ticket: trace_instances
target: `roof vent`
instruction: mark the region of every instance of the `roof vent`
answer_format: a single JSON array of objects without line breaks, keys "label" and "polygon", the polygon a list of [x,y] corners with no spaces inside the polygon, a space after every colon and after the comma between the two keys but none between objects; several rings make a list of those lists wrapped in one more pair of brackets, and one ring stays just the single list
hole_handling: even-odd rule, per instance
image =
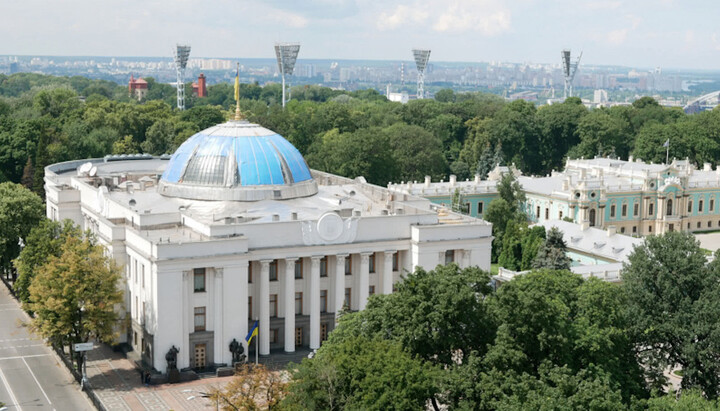
[{"label": "roof vent", "polygon": [[275,221],[280,221],[280,217],[279,214],[273,214],[272,217],[272,221],[277,222]]}]

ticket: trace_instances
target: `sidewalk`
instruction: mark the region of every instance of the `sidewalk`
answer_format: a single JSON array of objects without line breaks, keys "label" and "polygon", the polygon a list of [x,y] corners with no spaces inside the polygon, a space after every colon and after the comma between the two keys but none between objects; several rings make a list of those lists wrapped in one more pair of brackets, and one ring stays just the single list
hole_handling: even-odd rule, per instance
[{"label": "sidewalk", "polygon": [[204,378],[186,383],[149,386],[142,385],[140,381],[140,375],[134,364],[120,353],[114,352],[107,346],[102,344],[87,354],[87,374],[92,388],[107,410],[186,410],[215,409],[215,404],[208,399],[202,398],[201,393],[209,391],[212,387],[219,387],[229,382],[232,377],[210,378]]}]

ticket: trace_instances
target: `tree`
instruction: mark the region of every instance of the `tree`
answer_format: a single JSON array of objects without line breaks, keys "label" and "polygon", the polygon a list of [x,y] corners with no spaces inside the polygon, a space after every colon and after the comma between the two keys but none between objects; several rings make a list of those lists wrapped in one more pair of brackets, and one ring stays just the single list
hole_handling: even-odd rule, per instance
[{"label": "tree", "polygon": [[633,137],[628,122],[622,118],[610,115],[607,110],[595,110],[582,117],[577,126],[577,131],[580,141],[580,143],[571,149],[568,154],[572,158],[581,158],[579,157],[592,158],[598,156],[618,155],[626,159],[633,143]]},{"label": "tree", "polygon": [[139,153],[139,144],[135,143],[132,136],[127,135],[122,138],[114,142],[112,148],[112,154],[134,154]]},{"label": "tree", "polygon": [[146,140],[140,145],[144,152],[155,155],[159,155],[167,153],[173,143],[175,135],[175,129],[173,123],[169,120],[160,120],[149,128],[146,135]]},{"label": "tree", "polygon": [[20,244],[26,244],[28,235],[33,227],[43,218],[45,211],[42,201],[36,194],[18,184],[8,182],[0,184],[0,268],[9,273],[13,261],[19,254],[21,249]]},{"label": "tree", "polygon": [[567,255],[567,247],[563,238],[563,234],[558,228],[553,226],[546,234],[546,238],[542,246],[538,251],[536,256],[532,262],[532,268],[539,269],[544,268],[558,270],[570,270],[571,259]]},{"label": "tree", "polygon": [[27,161],[23,170],[23,174],[20,182],[26,189],[32,190],[34,182],[34,172],[30,156]]},{"label": "tree", "polygon": [[397,168],[397,179],[404,181],[422,180],[426,174],[438,178],[446,174],[447,166],[443,152],[442,142],[422,127],[397,123],[383,130],[388,137],[390,149]]},{"label": "tree", "polygon": [[491,201],[483,217],[493,224],[493,259],[495,260],[499,255],[502,248],[501,244],[508,222],[513,221],[526,221],[526,216],[521,210],[521,205],[525,200],[525,196],[520,185],[515,176],[510,172],[503,174],[497,186],[499,196]]},{"label": "tree", "polygon": [[542,158],[542,172],[546,173],[554,169],[560,169],[563,165],[563,160],[569,149],[580,142],[577,131],[580,120],[589,112],[578,98],[567,98],[563,104],[554,104],[543,106],[537,111],[536,117],[540,131],[541,142],[540,147]]},{"label": "tree", "polygon": [[628,309],[638,352],[646,370],[647,377],[657,388],[664,385],[663,371],[669,367],[680,366],[683,370],[682,388],[700,388],[710,400],[717,398],[720,390],[720,324],[717,320],[720,316],[720,264],[716,261],[707,266],[705,255],[692,233],[669,232],[663,235],[646,237],[644,243],[633,251],[623,273],[623,285],[628,296]]},{"label": "tree", "polygon": [[255,365],[243,364],[236,369],[235,375],[231,381],[222,388],[213,388],[209,393],[209,398],[224,410],[244,410],[251,411],[275,408],[286,396],[288,384],[283,372],[271,371],[261,364]]},{"label": "tree", "polygon": [[[27,308],[36,314],[33,323],[33,328],[54,345],[60,347],[69,346],[72,356],[74,343],[86,342],[93,339],[103,342],[112,342],[114,338],[114,329],[118,321],[118,311],[115,306],[123,302],[123,293],[118,287],[120,279],[119,269],[112,259],[104,256],[103,247],[86,237],[68,236],[61,248],[60,257],[51,256],[45,264],[38,269],[35,277],[29,286],[30,300]],[[82,357],[78,356],[78,368],[82,367]]]},{"label": "tree", "polygon": [[313,359],[306,359],[294,369],[288,395],[282,405],[289,410],[332,410],[351,409],[374,410],[416,410],[425,408],[428,399],[433,398],[438,391],[439,371],[428,363],[412,356],[398,342],[362,336],[337,340],[332,333],[330,339],[325,342]]},{"label": "tree", "polygon": [[50,257],[60,257],[63,245],[70,236],[80,237],[82,233],[79,227],[75,225],[71,220],[66,220],[61,223],[46,219],[42,219],[38,225],[32,228],[27,238],[27,241],[18,258],[13,261],[18,273],[18,277],[14,284],[14,289],[20,301],[26,304],[30,302],[30,298],[29,287],[38,269],[47,263]]}]

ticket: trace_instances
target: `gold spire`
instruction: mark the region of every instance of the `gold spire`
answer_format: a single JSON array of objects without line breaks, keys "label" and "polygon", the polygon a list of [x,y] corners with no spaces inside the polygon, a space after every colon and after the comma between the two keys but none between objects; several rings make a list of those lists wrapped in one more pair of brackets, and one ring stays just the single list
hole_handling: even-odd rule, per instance
[{"label": "gold spire", "polygon": [[239,95],[239,63],[238,61],[234,88],[234,95],[236,102],[235,118],[233,118],[237,121],[240,121],[245,119],[240,110]]}]

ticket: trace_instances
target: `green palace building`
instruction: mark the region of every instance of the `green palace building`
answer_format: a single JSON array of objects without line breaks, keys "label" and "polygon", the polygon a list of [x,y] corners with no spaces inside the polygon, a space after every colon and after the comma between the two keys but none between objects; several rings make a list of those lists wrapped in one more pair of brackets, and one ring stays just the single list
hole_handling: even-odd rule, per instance
[{"label": "green palace building", "polygon": [[605,158],[567,160],[564,172],[555,171],[544,177],[523,176],[515,167],[496,167],[485,181],[476,176],[474,180],[458,181],[452,174],[448,181],[432,182],[428,176],[423,183],[411,182],[388,185],[390,191],[424,197],[435,203],[451,207],[453,195],[457,192],[466,212],[475,217],[482,217],[492,199],[498,196],[496,185],[504,173],[511,172],[516,175],[526,195],[525,210],[530,220],[537,223],[568,218],[579,224],[601,228],[615,227],[618,233],[638,236],[656,234],[676,230],[696,232],[720,229],[720,168],[714,171],[708,162],[700,169],[686,160],[675,160],[670,164],[648,164],[630,157],[628,161]]}]

